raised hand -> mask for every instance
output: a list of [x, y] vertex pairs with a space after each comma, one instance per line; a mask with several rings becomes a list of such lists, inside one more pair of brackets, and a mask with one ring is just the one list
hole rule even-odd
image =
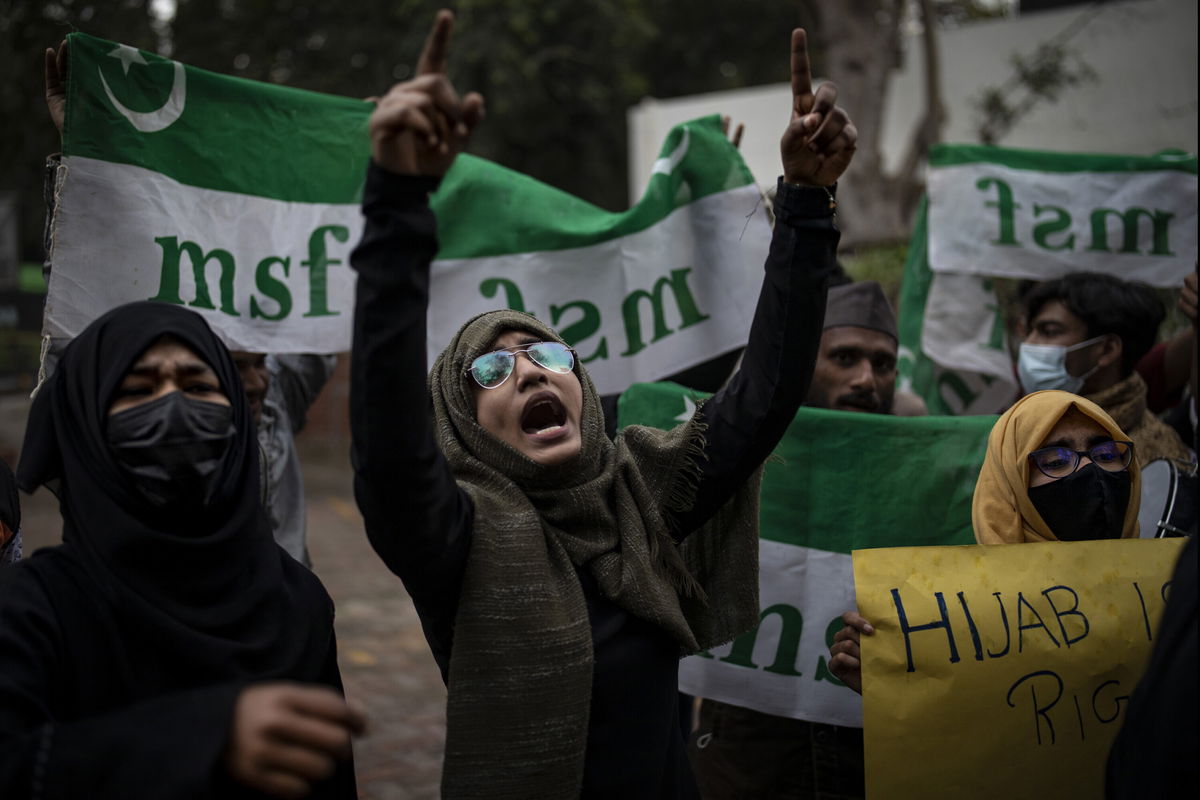
[[789, 183], [827, 187], [835, 183], [848, 166], [856, 148], [857, 130], [843, 109], [836, 106], [837, 87], [829, 81], [824, 83], [813, 93], [806, 34], [803, 29], [794, 29], [791, 41], [791, 82], [793, 98], [791, 120], [781, 139], [781, 151], [784, 179]]
[[[740, 145], [744, 131], [744, 124], [739, 123], [734, 131], [730, 141], [735, 149], [740, 149]], [[729, 131], [731, 123], [731, 118], [724, 114], [721, 118], [721, 129], [724, 135], [729, 136]]]
[[272, 796], [284, 798], [300, 798], [309, 795], [313, 783], [333, 775], [336, 762], [350, 756], [351, 735], [362, 732], [365, 722], [362, 713], [348, 705], [342, 696], [329, 687], [287, 683], [265, 683], [249, 686], [238, 695], [226, 758], [230, 775], [235, 781]]
[[484, 116], [483, 99], [477, 92], [460, 99], [445, 73], [454, 18], [452, 13], [443, 9], [437, 15], [418, 62], [417, 75], [413, 80], [396, 85], [378, 102], [369, 124], [373, 158], [381, 167], [396, 173], [441, 176], [448, 170], [457, 154], [465, 148], [471, 132]]
[[44, 57], [44, 83], [45, 97], [50, 116], [61, 137], [64, 127], [66, 107], [67, 47], [67, 42], [63, 39], [56, 52], [55, 48], [47, 48]]

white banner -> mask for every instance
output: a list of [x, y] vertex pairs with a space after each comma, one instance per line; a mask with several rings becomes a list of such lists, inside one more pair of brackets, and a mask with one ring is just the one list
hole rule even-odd
[[1010, 404], [1018, 390], [999, 301], [992, 287], [992, 279], [974, 275], [933, 273], [922, 328], [922, 344], [925, 355], [938, 365], [936, 389], [946, 408], [955, 414], [989, 414]]
[[841, 613], [856, 608], [851, 556], [763, 539], [760, 543], [760, 594], [761, 622], [757, 629], [728, 644], [709, 651], [710, 656], [692, 656], [681, 661], [679, 676], [681, 692], [730, 703], [769, 714], [851, 727], [863, 727], [861, 698], [834, 678], [828, 669], [830, 629], [841, 629]]
[[998, 163], [980, 162], [930, 168], [928, 182], [929, 208], [929, 265], [935, 273], [953, 273], [1044, 280], [1079, 271], [1100, 272], [1161, 287], [1180, 286], [1185, 275], [1194, 269], [1197, 252], [1197, 176], [1191, 173], [1167, 169], [1148, 171], [1040, 171], [1016, 168]]
[[358, 206], [290, 202], [184, 185], [154, 170], [69, 155], [61, 166], [52, 239], [52, 260], [44, 332], [55, 339], [71, 339], [96, 317], [123, 303], [151, 299], [181, 304], [203, 315], [231, 349], [265, 352], [340, 352], [351, 348], [355, 277], [349, 266], [349, 253], [361, 237], [362, 217]]
[[[342, 352], [351, 347], [355, 276], [348, 263], [364, 224], [358, 205], [298, 203], [188, 186], [152, 170], [76, 156], [64, 158], [53, 230], [52, 268], [44, 331], [55, 340], [69, 340], [100, 314], [122, 303], [150, 299], [181, 304], [203, 315], [230, 348], [259, 352]], [[745, 344], [771, 235], [756, 188], [751, 185], [713, 194], [678, 209], [645, 230], [588, 247], [433, 262], [427, 343], [431, 362], [467, 318], [480, 312], [508, 306], [530, 311], [573, 341], [601, 393], [617, 393], [634, 382], [657, 380]]]
[[508, 306], [528, 311], [549, 324], [575, 346], [601, 394], [621, 392], [634, 382], [649, 382], [694, 366], [745, 344], [755, 308], [771, 234], [755, 186], [745, 186], [706, 197], [677, 209], [648, 229], [583, 248], [523, 253], [485, 258], [435, 261], [429, 322], [429, 355], [431, 362], [467, 318], [481, 312]]

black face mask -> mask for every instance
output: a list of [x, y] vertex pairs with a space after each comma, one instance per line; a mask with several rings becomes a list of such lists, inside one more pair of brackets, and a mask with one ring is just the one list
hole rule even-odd
[[218, 481], [222, 459], [235, 435], [231, 407], [189, 398], [179, 391], [173, 391], [160, 398], [110, 416], [107, 422], [107, 439], [117, 458], [143, 496], [157, 509], [168, 505], [198, 508], [209, 502]]
[[1057, 538], [1064, 541], [1075, 541], [1120, 538], [1130, 495], [1131, 480], [1128, 470], [1117, 472], [1105, 471], [1095, 464], [1089, 464], [1072, 474], [1045, 485], [1029, 488], [1028, 495], [1035, 508]]

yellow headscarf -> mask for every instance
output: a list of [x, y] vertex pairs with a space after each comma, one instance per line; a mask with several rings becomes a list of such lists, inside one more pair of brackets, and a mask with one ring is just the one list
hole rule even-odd
[[[1028, 487], [1031, 465], [1027, 455], [1038, 448], [1061, 418], [1072, 408], [1095, 421], [1117, 441], [1130, 441], [1128, 437], [1110, 416], [1094, 403], [1076, 395], [1061, 391], [1039, 391], [1023, 397], [998, 419], [989, 436], [988, 446], [973, 498], [972, 519], [977, 543], [983, 544], [1058, 541], [1029, 499]], [[1137, 521], [1140, 499], [1140, 467], [1136, 449], [1129, 470], [1131, 481], [1129, 501], [1125, 516], [1122, 538], [1135, 538], [1139, 534]]]

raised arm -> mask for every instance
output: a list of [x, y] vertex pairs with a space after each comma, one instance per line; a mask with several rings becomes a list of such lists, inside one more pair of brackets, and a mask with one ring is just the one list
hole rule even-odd
[[762, 288], [742, 365], [727, 385], [697, 412], [708, 426], [700, 489], [693, 509], [677, 518], [677, 533], [684, 536], [707, 521], [765, 459], [781, 438], [808, 392], [822, 330], [827, 276], [836, 269], [835, 184], [853, 156], [858, 133], [844, 111], [836, 106], [837, 88], [828, 81], [813, 91], [804, 30], [796, 29], [791, 39], [792, 104], [791, 119], [781, 139], [782, 174], [775, 199], [776, 220]]
[[436, 222], [427, 199], [482, 115], [482, 100], [477, 94], [460, 101], [443, 72], [453, 16], [441, 11], [430, 34], [416, 79], [396, 86], [380, 101], [370, 123], [373, 162], [369, 169], [363, 204], [365, 223], [363, 238], [350, 259], [358, 275], [351, 381], [352, 454], [356, 496], [371, 544], [390, 569], [403, 580], [419, 612], [436, 659], [445, 670], [454, 614], [468, 551], [472, 512], [470, 501], [457, 486], [433, 435], [431, 403], [426, 386], [426, 319], [429, 291], [429, 266], [437, 251]]
[[65, 123], [68, 56], [67, 42], [64, 38], [57, 50], [48, 47], [44, 54], [44, 93], [50, 117], [61, 137]]

